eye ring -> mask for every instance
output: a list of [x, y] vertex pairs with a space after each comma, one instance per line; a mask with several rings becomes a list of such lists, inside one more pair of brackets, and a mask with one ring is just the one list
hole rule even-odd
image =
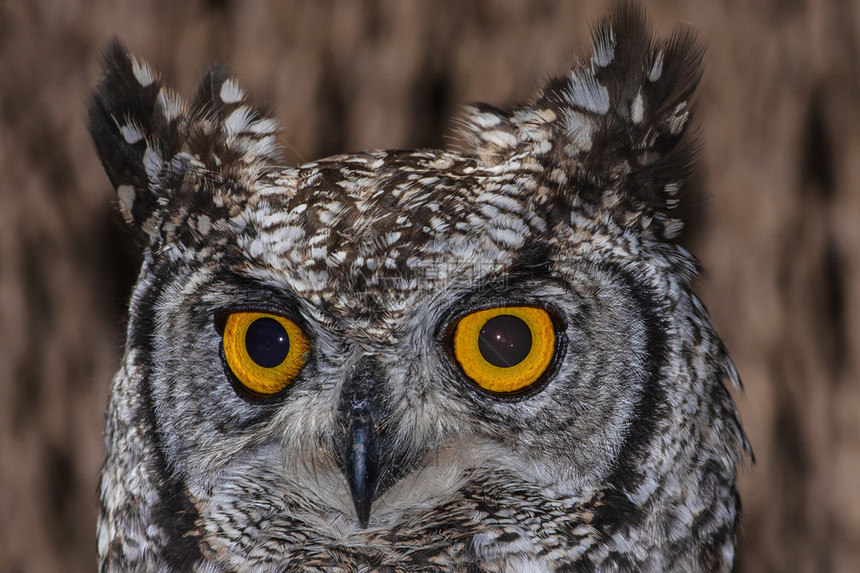
[[299, 326], [291, 320], [278, 315], [262, 312], [243, 312], [229, 313], [224, 323], [222, 342], [223, 355], [230, 372], [243, 389], [253, 395], [266, 397], [271, 396], [283, 390], [297, 377], [306, 360], [309, 342], [307, 337]]
[[517, 395], [525, 392], [540, 380], [551, 364], [555, 354], [556, 336], [553, 320], [550, 314], [542, 308], [527, 306], [511, 306], [481, 310], [466, 315], [457, 322], [452, 337], [454, 356], [466, 377], [482, 389], [494, 394], [505, 395]]

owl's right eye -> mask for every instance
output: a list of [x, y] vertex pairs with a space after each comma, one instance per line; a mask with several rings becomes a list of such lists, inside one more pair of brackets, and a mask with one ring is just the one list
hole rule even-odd
[[223, 333], [223, 350], [227, 364], [234, 376], [247, 390], [256, 395], [265, 396], [276, 394], [288, 386], [296, 377], [304, 364], [309, 345], [307, 337], [298, 325], [285, 317], [267, 313], [255, 312], [236, 312], [230, 314], [226, 320]]

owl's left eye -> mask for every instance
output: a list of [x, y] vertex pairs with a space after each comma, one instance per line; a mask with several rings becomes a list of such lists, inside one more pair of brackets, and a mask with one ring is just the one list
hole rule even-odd
[[555, 352], [556, 335], [552, 319], [545, 309], [526, 306], [515, 306], [480, 310], [467, 315], [457, 323], [453, 336], [454, 355], [466, 376], [483, 389], [496, 394], [519, 394], [525, 392], [540, 379], [551, 363]]
[[273, 314], [256, 312], [235, 312], [228, 316], [224, 325], [223, 340], [224, 357], [235, 378], [252, 394], [267, 396], [281, 391], [296, 377], [304, 364], [309, 344], [307, 337], [299, 326], [287, 318]]

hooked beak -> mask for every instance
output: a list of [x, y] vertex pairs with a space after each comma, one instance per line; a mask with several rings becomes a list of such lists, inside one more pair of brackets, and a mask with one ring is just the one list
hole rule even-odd
[[372, 416], [359, 414], [350, 420], [344, 445], [344, 469], [358, 519], [362, 527], [367, 528], [372, 504], [376, 494], [380, 476], [379, 451], [379, 440]]
[[392, 450], [391, 445], [386, 438], [391, 433], [386, 428], [392, 423], [392, 416], [386, 398], [385, 374], [379, 365], [368, 356], [359, 362], [351, 376], [343, 385], [338, 405], [337, 416], [341, 430], [338, 439], [343, 470], [353, 501], [358, 521], [364, 529], [368, 526], [373, 501], [400, 475], [399, 467], [406, 464], [396, 463], [399, 457]]

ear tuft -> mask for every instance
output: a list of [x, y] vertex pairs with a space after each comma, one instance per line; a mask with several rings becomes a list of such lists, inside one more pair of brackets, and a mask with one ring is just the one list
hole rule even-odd
[[693, 172], [698, 140], [689, 126], [692, 111], [691, 96], [701, 76], [702, 48], [688, 29], [677, 29], [668, 40], [654, 40], [639, 4], [625, 1], [617, 3], [608, 16], [593, 26], [591, 55], [575, 64], [568, 75], [550, 80], [528, 103], [507, 114], [494, 109], [490, 114], [481, 105], [470, 108], [462, 122], [471, 153], [484, 164], [496, 164], [519, 155], [530, 155], [548, 167], [561, 167], [566, 176], [562, 191], [568, 201], [609, 215], [626, 228], [637, 228], [669, 239], [676, 236], [683, 225], [670, 214]]
[[183, 225], [193, 209], [205, 211], [213, 202], [213, 193], [229, 193], [252, 188], [256, 180], [278, 157], [275, 140], [278, 125], [270, 114], [250, 104], [242, 89], [218, 66], [204, 77], [191, 107], [164, 84], [156, 71], [130, 54], [115, 38], [103, 52], [103, 76], [88, 107], [88, 124], [99, 155], [118, 196], [120, 209], [125, 220], [148, 235], [152, 243], [159, 244], [171, 238], [164, 236], [165, 221], [172, 237], [183, 235]]
[[228, 75], [225, 68], [216, 65], [201, 80], [189, 114], [188, 143], [190, 152], [202, 160], [207, 169], [219, 172], [224, 176], [232, 179], [253, 181], [268, 167], [278, 161], [280, 157], [276, 142], [278, 123], [268, 110], [253, 105], [236, 81]]
[[157, 223], [153, 217], [158, 207], [151, 190], [157, 186], [166, 164], [181, 151], [183, 145], [182, 124], [185, 113], [185, 103], [170, 90], [162, 85], [159, 75], [145, 63], [134, 58], [117, 39], [113, 39], [103, 52], [103, 77], [88, 107], [88, 124], [98, 152], [107, 173], [118, 194], [120, 209], [125, 220], [153, 236], [157, 235]]

